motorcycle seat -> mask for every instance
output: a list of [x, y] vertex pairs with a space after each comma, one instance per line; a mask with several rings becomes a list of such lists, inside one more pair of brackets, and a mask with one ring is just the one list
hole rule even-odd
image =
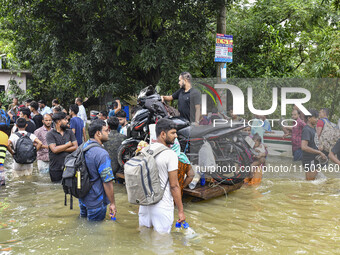
[[196, 126], [192, 125], [188, 127], [181, 129], [177, 132], [179, 136], [180, 135], [184, 137], [195, 138], [208, 138], [214, 136], [218, 136], [232, 132], [236, 129], [239, 130], [244, 128], [242, 124], [235, 124], [231, 127], [231, 123], [227, 123], [227, 124], [213, 126], [211, 125], [206, 125]]

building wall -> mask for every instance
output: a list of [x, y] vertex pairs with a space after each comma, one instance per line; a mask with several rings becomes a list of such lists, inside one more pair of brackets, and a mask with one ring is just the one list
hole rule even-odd
[[21, 73], [21, 74], [20, 78], [16, 73], [11, 74], [10, 72], [6, 72], [5, 70], [0, 70], [0, 89], [4, 88], [1, 86], [5, 86], [5, 91], [7, 91], [9, 84], [9, 80], [14, 79], [18, 82], [17, 83], [22, 90], [26, 91], [27, 81], [26, 77], [26, 73]]

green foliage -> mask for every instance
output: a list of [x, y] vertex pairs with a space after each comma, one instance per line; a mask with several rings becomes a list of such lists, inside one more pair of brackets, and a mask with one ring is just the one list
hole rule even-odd
[[[323, 63], [327, 57], [320, 59], [321, 52], [323, 52], [327, 44], [331, 41], [336, 40], [339, 29], [339, 16], [331, 4], [327, 4], [320, 0], [315, 1], [293, 0], [277, 1], [279, 0], [260, 0], [250, 7], [246, 7], [244, 3], [239, 4], [235, 4], [228, 14], [227, 21], [227, 33], [234, 35], [234, 62], [229, 66], [232, 77], [298, 77], [329, 77], [324, 75], [316, 75], [312, 73], [308, 63], [319, 64]], [[321, 73], [325, 74], [322, 69]]]
[[[100, 0], [96, 1], [82, 0], [50, 1], [44, 0], [0, 1], [0, 52], [6, 53], [12, 68], [31, 68], [35, 79], [29, 84], [30, 94], [36, 98], [44, 98], [49, 100], [55, 97], [66, 103], [73, 101], [74, 97], [109, 94], [126, 98], [136, 93], [142, 87], [152, 84], [161, 88], [161, 93], [169, 93], [178, 88], [178, 74], [183, 71], [190, 71], [195, 78], [216, 77], [216, 65], [213, 61], [215, 42], [217, 12], [222, 4], [227, 4], [227, 34], [234, 35], [234, 62], [228, 65], [228, 76], [235, 78], [281, 78], [294, 77], [317, 78], [340, 78], [340, 68], [339, 0], [259, 0], [250, 5], [247, 0], [239, 1], [212, 0], [200, 1], [187, 0], [171, 1], [164, 0], [156, 1], [147, 0], [125, 1]], [[339, 116], [338, 103], [340, 99], [337, 84], [333, 82], [327, 89], [314, 84], [303, 84], [312, 92], [315, 107], [330, 106], [333, 114]], [[263, 93], [270, 94], [271, 84], [262, 85]], [[267, 98], [264, 94], [259, 104], [268, 103]]]
[[149, 84], [162, 86], [163, 92], [171, 89], [173, 84], [177, 85], [178, 74], [184, 70], [189, 70], [196, 75], [202, 75], [201, 68], [209, 60], [212, 64], [213, 58], [201, 58], [206, 55], [207, 49], [212, 47], [213, 38], [209, 35], [210, 23], [215, 19], [217, 6], [220, 1], [194, 1], [190, 0], [170, 1], [165, 0], [161, 1], [90, 1], [77, 0], [59, 1], [47, 1], [35, 0], [31, 1], [2, 1], [0, 11], [2, 18], [2, 26], [12, 32], [7, 37], [15, 42], [15, 54], [20, 61], [28, 61], [36, 79], [41, 92], [49, 91], [48, 96], [61, 94], [65, 99], [74, 98], [75, 94], [79, 96], [101, 95], [108, 93], [126, 98], [138, 89]]

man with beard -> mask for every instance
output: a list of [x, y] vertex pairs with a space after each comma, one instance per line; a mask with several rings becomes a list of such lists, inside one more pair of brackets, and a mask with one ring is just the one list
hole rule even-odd
[[318, 119], [318, 112], [313, 109], [308, 110], [312, 114], [307, 116], [307, 123], [302, 130], [301, 140], [302, 158], [302, 165], [304, 168], [306, 175], [306, 180], [315, 180], [319, 170], [320, 164], [316, 157], [320, 154], [321, 159], [327, 159], [326, 155], [318, 149], [317, 144], [317, 135], [315, 127], [317, 123]]
[[109, 205], [110, 216], [113, 218], [116, 214], [116, 210], [113, 186], [113, 182], [114, 178], [111, 166], [111, 161], [108, 152], [103, 147], [103, 143], [108, 141], [110, 131], [104, 120], [97, 119], [93, 121], [89, 126], [88, 130], [90, 139], [82, 146], [84, 150], [87, 146], [91, 146], [84, 154], [87, 167], [92, 185], [91, 189], [87, 195], [83, 198], [79, 199], [80, 217], [85, 217], [90, 221], [101, 221], [105, 219], [108, 203]]
[[114, 174], [117, 178], [116, 174], [118, 173], [123, 174], [124, 172], [124, 168], [119, 165], [118, 158], [118, 148], [127, 137], [125, 135], [118, 133], [118, 131], [119, 121], [117, 117], [110, 117], [107, 121], [108, 126], [110, 130], [109, 139], [109, 141], [104, 144], [104, 148], [106, 149], [110, 156], [111, 160], [111, 166]]
[[[155, 158], [156, 163], [159, 170], [159, 174], [161, 186], [164, 191], [163, 197], [158, 203], [147, 206], [140, 206], [139, 211], [139, 226], [152, 227], [159, 233], [170, 233], [174, 218], [174, 201], [178, 209], [178, 218], [177, 222], [184, 222], [185, 218], [181, 196], [181, 192], [178, 180], [178, 158], [176, 154], [173, 150], [169, 149], [158, 154]], [[150, 145], [150, 150], [155, 150], [162, 146], [168, 147], [174, 143], [176, 137], [177, 137], [175, 124], [170, 119], [162, 119], [157, 122], [156, 127], [157, 142]]]
[[49, 173], [49, 153], [47, 141], [46, 136], [47, 138], [47, 133], [51, 130], [52, 120], [52, 118], [50, 114], [45, 114], [42, 121], [43, 125], [43, 126], [37, 129], [34, 133], [36, 136], [42, 143], [41, 149], [37, 152], [37, 161], [38, 169], [40, 173]]
[[170, 96], [162, 96], [162, 101], [167, 101], [178, 100], [178, 111], [180, 112], [180, 116], [184, 118], [193, 123], [198, 125], [200, 118], [201, 111], [200, 109], [201, 97], [200, 93], [197, 89], [193, 88], [191, 83], [192, 77], [189, 72], [184, 72], [179, 75], [179, 83], [180, 89], [178, 90]]
[[65, 157], [74, 151], [78, 148], [77, 140], [72, 130], [66, 128], [68, 123], [66, 116], [67, 115], [63, 112], [53, 114], [52, 119], [54, 123], [54, 128], [47, 133], [46, 138], [49, 149], [49, 169], [50, 177], [52, 182], [57, 182], [61, 181], [64, 167], [64, 163]]

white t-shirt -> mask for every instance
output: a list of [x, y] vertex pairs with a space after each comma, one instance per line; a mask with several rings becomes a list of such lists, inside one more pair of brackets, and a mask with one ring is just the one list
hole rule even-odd
[[79, 113], [78, 111], [77, 117], [81, 118], [83, 120], [84, 124], [84, 126], [86, 126], [87, 118], [86, 111], [83, 105], [80, 105], [79, 108]]
[[[12, 143], [13, 150], [14, 149], [15, 149], [17, 141], [19, 140], [19, 136], [18, 136], [14, 133], [13, 132], [9, 138], [9, 139]], [[33, 143], [34, 141], [37, 137], [33, 134], [31, 134], [29, 138], [32, 140]], [[18, 133], [26, 135], [27, 133], [27, 131], [18, 131]]]
[[127, 136], [127, 132], [128, 124], [126, 125], [120, 129], [120, 133], [126, 136]]
[[[158, 167], [159, 171], [160, 180], [162, 190], [166, 186], [163, 197], [162, 198], [157, 204], [153, 205], [155, 207], [159, 207], [173, 210], [174, 208], [174, 203], [172, 195], [170, 189], [170, 184], [168, 180], [169, 178], [168, 172], [174, 171], [178, 169], [178, 158], [175, 152], [170, 149], [165, 151], [164, 151], [159, 154], [155, 157], [156, 163]], [[157, 143], [149, 145], [152, 146], [149, 148], [154, 149], [158, 147], [163, 145], [159, 143]]]

